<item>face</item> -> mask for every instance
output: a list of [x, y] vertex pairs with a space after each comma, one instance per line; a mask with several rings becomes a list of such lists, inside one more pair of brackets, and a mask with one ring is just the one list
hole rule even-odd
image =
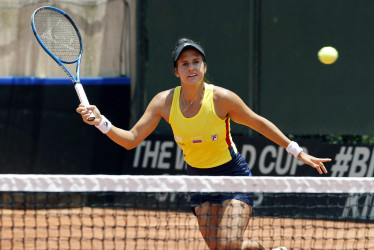
[[199, 52], [192, 48], [183, 51], [177, 61], [177, 65], [175, 69], [175, 75], [181, 79], [181, 82], [186, 83], [199, 83], [203, 81], [206, 70], [207, 69], [202, 56]]

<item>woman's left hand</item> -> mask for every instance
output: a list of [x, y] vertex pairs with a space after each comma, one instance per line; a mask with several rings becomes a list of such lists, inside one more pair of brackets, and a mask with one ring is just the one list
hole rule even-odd
[[329, 162], [332, 160], [328, 158], [317, 158], [310, 155], [302, 151], [298, 156], [297, 158], [306, 164], [310, 165], [311, 166], [316, 169], [320, 173], [318, 174], [328, 173], [323, 163], [324, 162]]

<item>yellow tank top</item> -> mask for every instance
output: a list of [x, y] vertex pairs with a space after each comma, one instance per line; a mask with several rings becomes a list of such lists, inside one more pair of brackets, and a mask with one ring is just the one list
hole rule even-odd
[[213, 85], [205, 83], [205, 90], [202, 105], [199, 111], [194, 117], [186, 118], [182, 113], [180, 109], [180, 94], [181, 86], [175, 87], [169, 120], [169, 122], [173, 131], [175, 141], [181, 148], [185, 157], [184, 160], [191, 166], [197, 168], [212, 168], [226, 163], [232, 159], [229, 149], [231, 146], [236, 154], [237, 150], [232, 140], [230, 129], [230, 118], [222, 119], [217, 116], [215, 112], [213, 98]]

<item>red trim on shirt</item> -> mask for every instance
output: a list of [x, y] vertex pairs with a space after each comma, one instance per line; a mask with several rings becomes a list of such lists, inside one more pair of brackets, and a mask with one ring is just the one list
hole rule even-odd
[[230, 139], [230, 129], [229, 122], [230, 118], [226, 118], [225, 122], [226, 128], [226, 141], [228, 145], [228, 147], [229, 149], [232, 145], [232, 143]]

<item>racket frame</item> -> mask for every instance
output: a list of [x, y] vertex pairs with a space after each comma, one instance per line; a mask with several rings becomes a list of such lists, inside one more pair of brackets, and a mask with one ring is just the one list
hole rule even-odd
[[[80, 66], [83, 49], [82, 37], [77, 26], [73, 20], [68, 14], [61, 10], [55, 7], [49, 6], [44, 6], [35, 10], [31, 17], [31, 24], [34, 35], [41, 46], [54, 60], [67, 75], [73, 83], [78, 96], [82, 105], [88, 106], [89, 104], [88, 99], [86, 95], [82, 85], [80, 82]], [[52, 53], [44, 44], [38, 35], [34, 20], [37, 13], [44, 9], [49, 9], [57, 12], [63, 15], [73, 26], [79, 38], [80, 47], [80, 51], [78, 56], [76, 60], [71, 61], [67, 61], [59, 58]], [[76, 62], [76, 77], [74, 77], [64, 64], [72, 64]], [[87, 119], [89, 121], [94, 121], [95, 117], [92, 111], [91, 114]]]

